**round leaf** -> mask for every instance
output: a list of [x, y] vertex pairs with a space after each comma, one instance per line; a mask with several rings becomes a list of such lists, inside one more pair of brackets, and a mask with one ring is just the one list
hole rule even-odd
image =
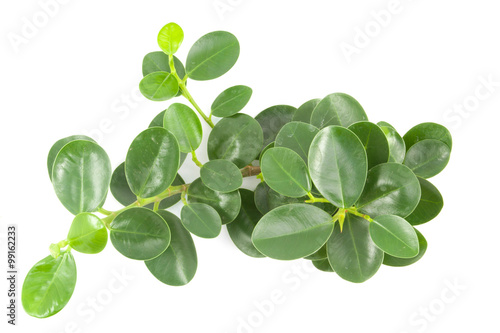
[[164, 118], [163, 127], [173, 134], [178, 141], [180, 151], [184, 153], [188, 153], [195, 150], [200, 146], [202, 138], [202, 125], [196, 113], [189, 107], [180, 103], [174, 103], [165, 111]]
[[52, 173], [53, 165], [57, 155], [62, 148], [68, 143], [77, 140], [84, 140], [88, 141], [95, 142], [93, 139], [87, 136], [83, 135], [74, 135], [59, 140], [52, 146], [49, 152], [47, 160], [47, 166], [50, 180], [52, 181]]
[[203, 203], [193, 203], [183, 206], [181, 213], [181, 221], [185, 228], [196, 236], [204, 238], [216, 238], [220, 233], [222, 225], [220, 216], [215, 209], [208, 205]]
[[344, 127], [347, 127], [356, 122], [369, 120], [365, 112], [359, 103], [352, 97], [343, 93], [334, 93], [327, 96], [320, 101], [312, 113], [310, 123], [320, 129], [332, 125], [336, 125]]
[[213, 160], [204, 164], [200, 171], [200, 176], [204, 184], [209, 188], [213, 190], [225, 193], [237, 190], [242, 184], [243, 178], [240, 169], [233, 163], [227, 160]]
[[224, 91], [216, 98], [211, 107], [211, 111], [214, 116], [219, 117], [228, 117], [233, 115], [237, 113], [243, 109], [251, 98], [252, 92], [252, 88], [242, 85], [238, 85], [229, 88]]
[[187, 74], [191, 79], [198, 80], [210, 80], [221, 76], [231, 69], [237, 61], [239, 55], [240, 49], [239, 43], [236, 37], [231, 33], [223, 31], [216, 31], [207, 34], [198, 39], [191, 48], [188, 55], [186, 63]]
[[313, 260], [312, 263], [318, 270], [325, 272], [334, 272], [333, 268], [331, 267], [330, 263], [327, 258], [325, 259]]
[[440, 173], [445, 168], [449, 161], [451, 150], [448, 145], [440, 141], [432, 139], [425, 139], [427, 140], [420, 141], [411, 146], [407, 152], [404, 164], [408, 166], [417, 176], [424, 178], [430, 178]]
[[419, 225], [430, 221], [436, 217], [440, 212], [443, 207], [443, 199], [439, 191], [433, 184], [426, 180], [418, 177], [421, 189], [421, 197], [419, 202], [417, 206], [413, 212], [405, 218], [410, 224], [415, 225]]
[[388, 162], [390, 153], [388, 140], [382, 129], [376, 124], [366, 121], [360, 121], [349, 126], [349, 129], [356, 134], [364, 146], [367, 154], [368, 164], [368, 170], [377, 165]]
[[65, 145], [59, 152], [54, 162], [53, 168], [52, 179], [53, 184], [56, 194], [61, 202], [69, 211], [75, 215], [84, 212], [94, 212], [102, 205], [106, 197], [111, 177], [111, 167], [109, 158], [104, 150], [94, 142], [81, 140], [75, 140]]
[[89, 213], [80, 213], [74, 218], [67, 237], [67, 240], [70, 246], [77, 251], [82, 253], [93, 254], [101, 252], [107, 244], [108, 236], [107, 230], [101, 219], [94, 215]]
[[423, 235], [416, 229], [414, 229], [417, 235], [418, 239], [419, 247], [419, 254], [412, 258], [400, 258], [392, 256], [386, 253], [384, 256], [383, 264], [385, 265], [397, 267], [401, 267], [410, 265], [416, 262], [422, 258], [426, 251], [427, 247], [427, 242]]
[[322, 99], [313, 99], [309, 101], [300, 106], [296, 111], [293, 116], [292, 121], [298, 121], [306, 123], [310, 123], [311, 116], [314, 109], [321, 100]]
[[310, 174], [315, 185], [321, 194], [337, 207], [349, 208], [356, 202], [364, 188], [367, 172], [367, 157], [363, 145], [353, 132], [345, 128], [337, 126], [329, 126], [320, 131], [316, 136], [311, 144], [308, 161]]
[[[148, 127], [148, 128], [155, 127], [163, 127], [164, 117], [167, 110], [163, 110], [152, 120]], [[180, 165], [181, 167], [187, 157], [187, 153], [180, 152]]]
[[274, 141], [278, 133], [285, 124], [291, 122], [296, 110], [296, 108], [286, 105], [277, 105], [268, 108], [259, 113], [255, 118], [259, 123], [262, 128], [264, 138], [263, 147]]
[[319, 208], [305, 204], [291, 204], [276, 208], [262, 217], [255, 228], [252, 237], [253, 244], [260, 252], [269, 257], [282, 260], [291, 260], [301, 258], [309, 255], [315, 252], [323, 246], [331, 235], [333, 228], [332, 216]]
[[395, 129], [393, 126], [385, 122], [379, 122], [378, 125], [383, 131], [388, 141], [390, 153], [389, 158], [389, 162], [403, 163], [405, 157], [406, 149], [405, 143], [403, 139]]
[[427, 123], [423, 123], [415, 126], [406, 133], [403, 138], [405, 142], [407, 151], [416, 143], [427, 139], [431, 139], [440, 141], [447, 145], [451, 150], [452, 146], [452, 139], [451, 134], [447, 128], [439, 124], [429, 122]]
[[178, 93], [179, 89], [178, 83], [176, 78], [170, 73], [165, 71], [160, 71], [158, 72], [154, 72], [147, 75], [142, 79], [139, 85], [139, 88], [142, 94], [147, 98], [153, 101], [165, 101], [173, 97]]
[[259, 158], [259, 165], [261, 165], [261, 161], [263, 156], [265, 152], [271, 148], [273, 148], [275, 146], [275, 142], [272, 142], [269, 144], [265, 147], [264, 147], [260, 153]]
[[418, 239], [413, 227], [404, 219], [398, 216], [390, 215], [382, 215], [375, 218], [370, 224], [370, 235], [374, 243], [383, 251], [393, 256], [401, 258], [411, 258], [416, 256], [419, 251], [419, 246]]
[[[169, 62], [169, 57], [164, 52], [160, 51], [156, 51], [147, 54], [144, 58], [142, 65], [142, 72], [144, 77], [151, 73], [158, 72], [166, 72], [171, 73]], [[183, 64], [178, 58], [174, 56], [174, 66], [179, 77], [182, 78], [185, 76], [185, 69]]]
[[164, 219], [158, 214], [149, 209], [141, 207], [135, 207], [126, 210], [117, 215], [110, 225], [110, 238], [113, 245], [121, 254], [131, 259], [142, 260], [148, 260], [156, 257], [163, 253], [170, 243], [171, 237], [170, 230]]
[[307, 163], [309, 148], [311, 143], [315, 136], [319, 131], [316, 127], [306, 123], [293, 121], [284, 125], [281, 129], [276, 137], [275, 146], [278, 147], [283, 147], [291, 149], [297, 153]]
[[175, 23], [171, 22], [164, 26], [160, 31], [157, 38], [158, 44], [165, 54], [172, 55], [176, 53], [182, 42], [184, 37], [184, 33], [180, 26]]

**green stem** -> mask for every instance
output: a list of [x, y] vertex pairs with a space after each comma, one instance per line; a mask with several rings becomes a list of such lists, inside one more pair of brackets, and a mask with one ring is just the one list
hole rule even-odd
[[154, 204], [153, 211], [156, 212], [158, 211], [159, 207], [160, 201], [156, 201]]
[[203, 165], [198, 159], [194, 150], [191, 153], [193, 162], [199, 167], [202, 168], [203, 166]]
[[328, 203], [330, 202], [326, 199], [324, 198], [318, 198], [314, 197], [314, 195], [310, 192], [307, 193], [307, 194], [310, 199], [305, 201], [307, 203], [315, 203], [320, 202], [324, 203]]
[[98, 209], [98, 212], [104, 215], [107, 215], [108, 216], [112, 214], [112, 211], [107, 210], [101, 207], [101, 208]]
[[370, 222], [373, 222], [373, 219], [369, 216], [365, 214], [363, 214], [357, 211], [358, 210], [354, 207], [352, 207], [346, 210], [346, 211], [356, 216], [362, 217], [363, 218]]

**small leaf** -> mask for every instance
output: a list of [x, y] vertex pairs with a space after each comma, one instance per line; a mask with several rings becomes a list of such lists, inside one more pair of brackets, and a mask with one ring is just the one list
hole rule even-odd
[[276, 137], [275, 146], [278, 147], [283, 147], [291, 149], [297, 153], [307, 163], [309, 148], [311, 143], [315, 136], [319, 131], [316, 127], [306, 123], [293, 121], [284, 125], [281, 129]]
[[140, 260], [148, 260], [156, 257], [163, 253], [170, 243], [171, 237], [170, 230], [164, 219], [159, 214], [141, 206], [128, 209], [117, 215], [110, 225], [110, 238], [113, 245], [122, 255], [131, 259]]
[[440, 173], [445, 168], [449, 161], [451, 150], [448, 145], [440, 141], [432, 139], [425, 139], [427, 140], [420, 141], [411, 146], [407, 152], [404, 164], [408, 166], [417, 176], [424, 178], [430, 178]]
[[215, 209], [208, 205], [203, 203], [193, 203], [183, 206], [181, 213], [181, 221], [185, 228], [196, 236], [204, 238], [216, 238], [220, 233], [222, 225], [220, 216]]
[[451, 134], [447, 128], [439, 124], [429, 122], [427, 123], [423, 123], [415, 126], [406, 133], [403, 138], [405, 142], [407, 151], [416, 143], [427, 139], [431, 139], [440, 141], [447, 145], [451, 151], [452, 145], [452, 138]]
[[[169, 62], [169, 57], [163, 52], [161, 51], [149, 52], [144, 58], [142, 65], [142, 70], [143, 76], [156, 72], [166, 72], [171, 73]], [[179, 77], [184, 79], [185, 73], [185, 69], [183, 64], [178, 58], [174, 56], [174, 66]]]
[[255, 118], [258, 122], [262, 128], [264, 137], [264, 141], [262, 147], [266, 146], [270, 143], [274, 141], [278, 133], [285, 124], [291, 122], [296, 110], [296, 108], [286, 105], [277, 105], [268, 108], [259, 113]]
[[50, 180], [52, 181], [52, 171], [55, 159], [56, 159], [57, 155], [62, 148], [68, 143], [77, 140], [83, 140], [90, 141], [95, 143], [95, 141], [91, 138], [87, 136], [83, 135], [74, 135], [59, 140], [52, 146], [49, 152], [47, 160], [47, 166]]
[[204, 184], [209, 188], [215, 191], [226, 193], [237, 190], [242, 184], [243, 178], [240, 169], [233, 163], [227, 160], [213, 160], [204, 164], [200, 171], [200, 176]]
[[293, 116], [292, 121], [298, 121], [310, 124], [310, 121], [312, 113], [314, 109], [321, 100], [322, 99], [312, 99], [301, 105], [296, 111]]
[[401, 258], [411, 258], [416, 256], [419, 251], [419, 244], [417, 235], [415, 232], [413, 227], [404, 219], [398, 216], [392, 215], [382, 215], [375, 218], [370, 224], [370, 235], [374, 243], [382, 250], [390, 255]]
[[352, 97], [343, 93], [334, 93], [327, 96], [320, 101], [312, 113], [310, 123], [320, 129], [332, 125], [347, 127], [356, 122], [369, 120], [365, 112], [359, 103]]
[[107, 244], [108, 236], [107, 230], [101, 219], [94, 215], [89, 213], [80, 213], [74, 218], [67, 237], [67, 241], [72, 248], [81, 253], [94, 254], [101, 252]]
[[181, 152], [188, 153], [195, 150], [200, 146], [202, 138], [202, 125], [196, 113], [189, 107], [180, 103], [174, 103], [167, 109], [164, 115], [163, 127], [173, 134], [177, 139]]
[[216, 98], [211, 107], [212, 114], [217, 117], [228, 117], [233, 115], [237, 113], [243, 109], [251, 98], [252, 92], [252, 88], [242, 85], [238, 85], [229, 88], [224, 91]]
[[157, 38], [158, 44], [165, 54], [172, 55], [176, 53], [182, 42], [184, 37], [184, 33], [180, 26], [175, 23], [171, 22], [164, 26], [160, 31]]
[[415, 225], [419, 225], [430, 221], [436, 217], [440, 212], [444, 205], [442, 196], [437, 188], [433, 184], [426, 180], [422, 178], [418, 177], [421, 189], [421, 197], [419, 202], [417, 206], [413, 212], [405, 218], [410, 224]]
[[388, 141], [390, 150], [389, 162], [403, 163], [405, 156], [406, 152], [406, 148], [405, 143], [403, 139], [395, 129], [393, 126], [385, 122], [379, 122], [378, 125], [383, 131]]
[[153, 101], [165, 101], [173, 97], [175, 97], [179, 90], [179, 88], [177, 80], [171, 73], [163, 71], [154, 72], [147, 75], [142, 79], [139, 85], [139, 88], [142, 94], [147, 98]]
[[368, 170], [377, 165], [388, 162], [390, 153], [388, 140], [382, 129], [376, 124], [366, 121], [362, 121], [353, 124], [348, 127], [359, 138], [366, 150], [368, 161]]
[[312, 259], [312, 264], [319, 270], [325, 272], [334, 272], [333, 268], [332, 268], [328, 259], [326, 257], [325, 259], [313, 260]]
[[418, 237], [419, 251], [418, 255], [412, 258], [400, 258], [392, 256], [386, 253], [384, 256], [383, 264], [386, 265], [396, 267], [401, 267], [410, 265], [416, 262], [422, 258], [426, 251], [427, 247], [427, 242], [423, 235], [416, 229], [414, 229]]

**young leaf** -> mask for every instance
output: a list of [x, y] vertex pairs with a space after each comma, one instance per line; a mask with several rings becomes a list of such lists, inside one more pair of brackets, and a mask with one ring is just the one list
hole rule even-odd
[[242, 184], [243, 178], [240, 169], [233, 163], [227, 160], [213, 160], [204, 164], [200, 171], [200, 176], [204, 184], [209, 188], [215, 191], [226, 193], [237, 190]]
[[281, 129], [276, 137], [275, 146], [278, 147], [283, 147], [291, 149], [297, 153], [307, 163], [309, 148], [311, 143], [315, 136], [319, 131], [317, 128], [307, 123], [301, 122], [292, 121], [292, 122], [285, 124]]
[[410, 224], [415, 225], [419, 225], [430, 221], [436, 217], [440, 212], [443, 207], [443, 199], [439, 191], [433, 184], [426, 180], [422, 178], [418, 177], [421, 189], [421, 197], [419, 202], [417, 206], [413, 212], [405, 218]]
[[228, 117], [233, 115], [237, 113], [243, 109], [251, 98], [252, 92], [252, 88], [242, 85], [238, 85], [229, 88], [225, 90], [216, 98], [211, 107], [211, 111], [214, 116], [219, 117]]
[[90, 254], [95, 254], [101, 252], [107, 244], [108, 236], [107, 230], [101, 219], [94, 215], [89, 213], [79, 213], [74, 219], [68, 233], [67, 240], [70, 246], [78, 252]]
[[185, 228], [196, 236], [204, 238], [216, 238], [220, 233], [222, 225], [220, 216], [215, 209], [208, 205], [203, 203], [192, 203], [182, 207], [181, 214], [181, 221]]
[[441, 141], [430, 139], [419, 141], [413, 145], [408, 149], [404, 163], [406, 165], [418, 176], [424, 178], [430, 178], [440, 173], [445, 168], [449, 161], [451, 150], [449, 146]]
[[181, 152], [188, 153], [195, 150], [200, 146], [202, 138], [202, 125], [196, 113], [189, 107], [180, 103], [174, 103], [169, 106], [164, 115], [163, 127], [173, 134], [176, 138]]
[[311, 116], [314, 109], [321, 100], [322, 99], [312, 99], [301, 105], [296, 111], [293, 116], [292, 121], [298, 121], [310, 124]]
[[415, 126], [406, 133], [403, 138], [405, 142], [407, 151], [416, 143], [427, 139], [431, 139], [440, 141], [447, 145], [451, 151], [452, 145], [452, 138], [451, 134], [447, 128], [439, 124], [429, 122], [427, 123], [423, 123]]
[[334, 93], [327, 96], [320, 101], [312, 113], [310, 123], [320, 129], [332, 125], [339, 125], [337, 126], [347, 127], [356, 122], [369, 120], [365, 112], [359, 103], [352, 97], [343, 93]]
[[368, 169], [370, 169], [378, 164], [387, 163], [389, 159], [389, 154], [390, 154], [388, 141], [382, 129], [376, 124], [366, 121], [362, 121], [353, 124], [348, 127], [361, 141], [366, 150], [368, 162]]
[[154, 72], [147, 75], [142, 79], [139, 85], [139, 88], [142, 94], [147, 98], [153, 101], [165, 101], [173, 97], [175, 97], [179, 90], [179, 88], [177, 80], [171, 73], [163, 71]]
[[370, 235], [374, 243], [382, 250], [390, 255], [401, 258], [411, 258], [416, 256], [419, 251], [419, 244], [417, 235], [415, 232], [413, 227], [404, 219], [398, 216], [392, 215], [382, 215], [377, 217], [371, 222], [369, 227]]
[[282, 260], [293, 260], [307, 256], [315, 252], [323, 246], [331, 235], [333, 228], [332, 216], [319, 208], [305, 204], [291, 204], [276, 208], [262, 217], [255, 228], [251, 238], [254, 245], [260, 252], [269, 257]]
[[395, 129], [394, 127], [386, 122], [380, 122], [376, 124], [383, 130], [383, 131], [388, 141], [390, 153], [389, 162], [403, 163], [405, 156], [406, 152], [406, 148], [405, 143], [403, 139]]
[[87, 136], [83, 135], [74, 135], [59, 140], [52, 146], [49, 152], [47, 160], [47, 167], [49, 175], [50, 180], [52, 181], [52, 171], [55, 159], [56, 159], [57, 155], [62, 148], [68, 143], [77, 140], [83, 140], [90, 141], [95, 143], [95, 141], [91, 138]]
[[384, 259], [383, 264], [386, 265], [396, 267], [401, 267], [410, 265], [416, 262], [422, 258], [426, 251], [427, 247], [427, 242], [423, 235], [416, 229], [413, 230], [417, 233], [419, 248], [419, 253], [415, 257], [409, 258], [400, 258], [392, 256], [386, 253], [384, 255]]
[[264, 137], [263, 147], [274, 141], [278, 133], [285, 124], [291, 122], [296, 110], [296, 108], [286, 105], [277, 105], [268, 108], [259, 113], [255, 118], [258, 122], [262, 128]]
[[164, 26], [160, 31], [157, 38], [158, 44], [165, 54], [172, 55], [176, 53], [182, 42], [184, 37], [184, 33], [180, 26], [175, 23], [171, 22]]

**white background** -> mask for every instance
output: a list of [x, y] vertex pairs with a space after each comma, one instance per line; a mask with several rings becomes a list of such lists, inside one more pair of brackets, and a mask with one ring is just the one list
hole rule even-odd
[[[190, 45], [203, 34], [215, 30], [228, 30], [238, 37], [242, 51], [237, 65], [222, 78], [207, 82], [190, 82], [189, 89], [205, 111], [219, 92], [234, 84], [250, 85], [255, 92], [245, 111], [253, 116], [270, 105], [289, 104], [297, 107], [305, 101], [335, 92], [347, 92], [360, 101], [372, 121], [390, 121], [402, 134], [419, 122], [434, 121], [449, 126], [455, 140], [450, 164], [444, 172], [433, 179], [445, 198], [445, 206], [439, 218], [419, 228], [430, 242], [426, 256], [415, 265], [404, 268], [382, 267], [375, 277], [360, 286], [341, 280], [338, 276], [313, 270], [307, 261], [284, 262], [246, 257], [232, 244], [225, 230], [216, 240], [195, 239], [199, 257], [198, 273], [190, 285], [176, 288], [160, 284], [141, 263], [123, 258], [111, 245], [100, 255], [75, 254], [78, 268], [78, 284], [69, 305], [55, 317], [41, 320], [30, 317], [20, 310], [17, 328], [8, 327], [8, 332], [218, 332], [392, 332], [396, 333], [499, 331], [498, 235], [500, 230], [498, 207], [498, 129], [500, 98], [500, 57], [498, 3], [491, 0], [457, 1], [403, 0], [382, 28], [371, 14], [392, 8], [391, 0], [349, 1], [268, 1], [234, 0], [183, 1], [65, 0], [45, 23], [41, 4], [50, 0], [2, 1], [0, 8], [1, 42], [0, 81], [1, 142], [0, 184], [1, 260], [5, 260], [5, 224], [19, 223], [20, 288], [25, 275], [34, 263], [48, 254], [48, 245], [64, 238], [73, 217], [57, 200], [46, 172], [46, 154], [55, 140], [73, 134], [92, 134], [107, 151], [115, 167], [123, 160], [129, 144], [169, 102], [155, 103], [136, 96], [144, 54], [157, 50], [156, 34], [163, 25], [173, 20], [182, 26], [186, 37], [178, 55], [184, 60]], [[0, 283], [1, 331], [5, 326], [6, 282]], [[340, 47], [349, 44], [357, 48], [357, 53], [347, 58]], [[186, 163], [193, 172], [182, 172], [188, 182], [194, 180], [196, 168]], [[371, 29], [369, 41], [360, 40], [358, 30]], [[281, 294], [280, 303], [269, 307], [272, 294]], [[23, 27], [35, 20], [39, 28], [23, 32]], [[127, 274], [129, 281], [117, 282], [114, 275]], [[119, 207], [111, 197], [105, 207], [112, 209]], [[482, 82], [488, 79], [497, 83], [490, 86]], [[226, 7], [224, 12], [215, 10], [217, 5]], [[465, 112], [454, 111], [454, 106], [461, 106]]]

